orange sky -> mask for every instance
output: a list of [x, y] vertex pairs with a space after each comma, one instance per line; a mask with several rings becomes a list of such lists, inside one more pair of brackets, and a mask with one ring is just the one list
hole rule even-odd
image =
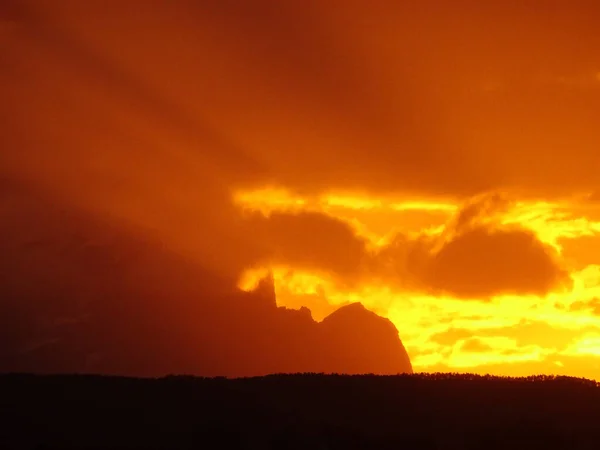
[[599, 201], [600, 83], [600, 9], [595, 1], [425, 1], [421, 2], [297, 1], [276, 2], [180, 1], [147, 7], [146, 2], [11, 0], [0, 5], [0, 66], [1, 130], [0, 175], [48, 193], [65, 206], [154, 235], [169, 249], [246, 285], [268, 268], [274, 271], [279, 304], [311, 307], [317, 319], [346, 301], [359, 301], [395, 323], [417, 371], [448, 370], [504, 374], [563, 373], [600, 379], [600, 205]]

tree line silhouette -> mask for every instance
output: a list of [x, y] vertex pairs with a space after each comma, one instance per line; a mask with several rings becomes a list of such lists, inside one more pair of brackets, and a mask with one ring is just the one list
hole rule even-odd
[[600, 415], [600, 385], [595, 381], [568, 377], [539, 375], [523, 378], [441, 373], [388, 376], [305, 373], [248, 378], [169, 376], [161, 378], [133, 378], [91, 375], [0, 375], [0, 448], [13, 449], [137, 448], [342, 449], [486, 449], [598, 449], [600, 434], [597, 419]]

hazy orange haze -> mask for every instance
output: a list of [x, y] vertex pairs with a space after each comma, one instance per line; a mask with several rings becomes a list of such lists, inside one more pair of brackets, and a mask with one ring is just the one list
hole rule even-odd
[[[600, 168], [600, 9], [595, 1], [456, 1], [389, 2], [333, 1], [237, 2], [220, 0], [165, 2], [150, 7], [145, 1], [6, 1], [0, 7], [0, 176], [48, 193], [71, 211], [81, 211], [159, 239], [170, 250], [247, 288], [267, 270], [273, 270], [279, 304], [292, 307], [309, 306], [319, 319], [341, 304], [357, 300], [394, 322], [417, 371], [453, 370], [503, 374], [560, 373], [600, 379], [600, 204], [598, 176]], [[6, 212], [4, 236], [25, 235], [40, 224], [11, 225]], [[3, 212], [20, 208], [6, 200]]]

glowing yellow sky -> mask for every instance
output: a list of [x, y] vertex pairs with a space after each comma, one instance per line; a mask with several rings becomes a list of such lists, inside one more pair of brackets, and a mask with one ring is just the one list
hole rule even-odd
[[[320, 320], [337, 306], [349, 302], [358, 301], [394, 323], [411, 358], [415, 371], [448, 371], [524, 375], [536, 372], [563, 374], [600, 379], [600, 270], [600, 265], [589, 263], [581, 264], [581, 251], [572, 253], [570, 245], [585, 238], [594, 240], [600, 231], [600, 222], [593, 220], [593, 206], [576, 199], [549, 202], [539, 200], [515, 201], [508, 195], [496, 195], [502, 206], [491, 208], [478, 218], [479, 223], [496, 223], [533, 231], [539, 240], [555, 250], [558, 263], [568, 271], [573, 284], [568, 289], [541, 295], [497, 295], [490, 299], [468, 299], [403, 289], [378, 279], [361, 278], [358, 284], [343, 284], [328, 270], [310, 270], [281, 265], [248, 269], [240, 280], [240, 286], [248, 290], [269, 271], [273, 272], [278, 305], [292, 308], [311, 307], [315, 319]], [[266, 216], [277, 211], [293, 214], [305, 211], [317, 212], [350, 224], [356, 234], [368, 240], [371, 252], [379, 252], [397, 231], [415, 235], [422, 234], [439, 238], [443, 241], [464, 205], [448, 200], [375, 198], [362, 194], [355, 195], [333, 193], [312, 198], [299, 196], [279, 188], [267, 188], [235, 193], [234, 198], [239, 207], [247, 211], [259, 211]], [[586, 262], [596, 257], [591, 249]]]

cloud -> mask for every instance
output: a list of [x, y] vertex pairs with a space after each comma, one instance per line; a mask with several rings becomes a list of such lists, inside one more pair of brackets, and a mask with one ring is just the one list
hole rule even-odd
[[491, 346], [480, 338], [471, 338], [464, 341], [463, 342], [460, 348], [462, 352], [480, 353], [484, 353], [489, 352], [494, 350], [492, 346]]
[[424, 288], [460, 297], [485, 299], [500, 294], [544, 295], [556, 289], [571, 285], [571, 280], [567, 271], [561, 267], [558, 254], [553, 248], [541, 242], [533, 232], [517, 225], [503, 226], [503, 218], [515, 203], [513, 198], [500, 192], [492, 192], [473, 197], [466, 202], [448, 222], [439, 236], [423, 237], [418, 241], [410, 242], [407, 248], [411, 248], [414, 255], [420, 255], [418, 259], [413, 258], [408, 271], [417, 274]]
[[384, 245], [371, 249], [347, 222], [318, 212], [272, 212], [268, 215], [252, 213], [246, 215], [247, 234], [264, 244], [264, 254], [255, 262], [259, 265], [291, 267], [300, 270], [314, 270], [334, 275], [340, 287], [359, 284], [392, 286], [399, 291], [449, 294], [461, 298], [488, 299], [498, 294], [543, 295], [558, 289], [569, 287], [572, 282], [568, 272], [562, 266], [555, 249], [541, 242], [532, 231], [514, 225], [503, 225], [503, 219], [514, 203], [513, 199], [501, 193], [491, 193], [470, 198], [449, 220], [440, 235], [424, 233], [413, 235], [398, 232]]
[[451, 327], [444, 331], [431, 335], [430, 341], [447, 349], [461, 344], [461, 342], [468, 343], [476, 339], [482, 340], [485, 344], [502, 351], [506, 351], [505, 339], [509, 338], [516, 348], [524, 348], [537, 345], [543, 348], [561, 349], [565, 347], [584, 332], [592, 332], [596, 330], [594, 326], [575, 328], [566, 328], [539, 320], [528, 320], [524, 319], [516, 323], [508, 323], [504, 326], [486, 327], [480, 327], [477, 323], [467, 324], [462, 328]]
[[514, 205], [515, 199], [502, 192], [491, 191], [478, 195], [466, 200], [463, 205], [446, 226], [446, 231], [456, 235], [493, 221], [500, 215], [509, 211], [510, 207]]
[[541, 242], [533, 232], [516, 225], [503, 225], [503, 218], [514, 203], [513, 199], [501, 193], [491, 193], [470, 198], [448, 221], [439, 235], [424, 234], [412, 236], [399, 233], [386, 245], [377, 250], [371, 257], [369, 266], [370, 276], [383, 280], [405, 290], [448, 294], [462, 298], [486, 299], [499, 294], [543, 295], [555, 290], [571, 286], [572, 282], [568, 272], [562, 267], [560, 258], [555, 249]]
[[595, 315], [600, 316], [600, 299], [596, 298], [586, 301], [577, 301], [573, 303], [569, 306], [569, 311], [577, 312], [584, 311], [590, 312]]
[[265, 253], [259, 261], [270, 265], [284, 265], [291, 266], [297, 269], [310, 269], [329, 272], [343, 279], [349, 280], [358, 274], [366, 256], [366, 241], [356, 235], [353, 230], [347, 223], [323, 214], [310, 212], [290, 213], [274, 212], [267, 216], [260, 214], [251, 214], [246, 216], [246, 231], [251, 238], [257, 241], [263, 246]]
[[443, 346], [452, 346], [458, 341], [463, 340], [467, 340], [472, 337], [475, 331], [461, 328], [457, 328], [450, 327], [446, 331], [434, 334], [429, 338], [433, 342], [439, 344]]
[[371, 253], [365, 268], [365, 278], [369, 280], [410, 292], [426, 290], [423, 284], [423, 278], [431, 257], [432, 250], [437, 240], [429, 236], [420, 235], [416, 237], [397, 232], [388, 244]]
[[526, 294], [543, 295], [570, 282], [569, 274], [558, 265], [550, 248], [542, 244], [533, 233], [525, 230], [497, 230], [481, 227], [465, 233], [444, 245], [431, 259], [428, 265], [426, 279], [427, 284], [435, 289], [461, 297], [484, 298], [499, 294]]

